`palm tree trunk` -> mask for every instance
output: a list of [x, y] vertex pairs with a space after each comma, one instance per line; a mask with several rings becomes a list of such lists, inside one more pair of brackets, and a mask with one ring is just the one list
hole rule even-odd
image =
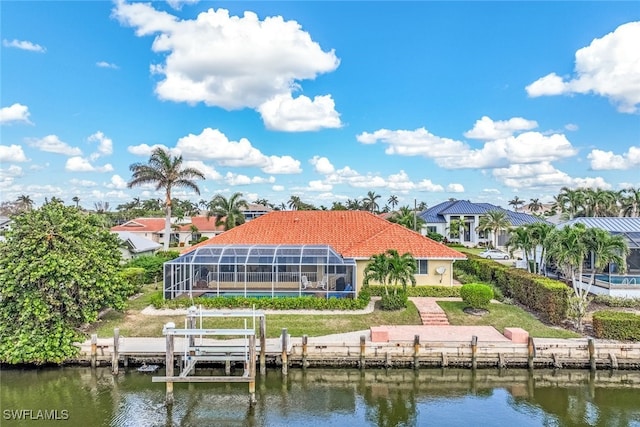
[[165, 219], [164, 240], [163, 244], [164, 246], [164, 251], [168, 251], [169, 249], [170, 238], [171, 234], [171, 205], [167, 204], [165, 209], [166, 213]]

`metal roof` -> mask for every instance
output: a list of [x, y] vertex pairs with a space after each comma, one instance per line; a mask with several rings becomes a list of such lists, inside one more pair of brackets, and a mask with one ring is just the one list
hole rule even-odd
[[611, 232], [640, 232], [640, 217], [579, 217], [559, 224], [559, 226], [571, 225], [579, 223], [583, 224], [587, 227], [592, 228], [599, 228]]
[[494, 210], [505, 212], [512, 225], [517, 227], [522, 225], [540, 222], [547, 222], [543, 219], [529, 214], [510, 211], [498, 206], [487, 203], [473, 203], [467, 200], [456, 200], [441, 203], [430, 208], [419, 215], [427, 223], [446, 223], [445, 215], [481, 215]]

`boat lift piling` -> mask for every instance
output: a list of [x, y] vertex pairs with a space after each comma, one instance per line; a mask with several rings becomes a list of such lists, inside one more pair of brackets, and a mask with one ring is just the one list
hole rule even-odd
[[[256, 317], [260, 319], [260, 361], [262, 370], [262, 364], [265, 359], [266, 343], [266, 331], [265, 316], [263, 312], [240, 310], [226, 312], [218, 310], [203, 310], [202, 308], [190, 307], [185, 322], [185, 329], [177, 329], [174, 323], [170, 322], [164, 325], [163, 333], [166, 337], [166, 373], [164, 377], [158, 376], [152, 378], [152, 382], [166, 382], [166, 405], [172, 405], [174, 401], [173, 386], [174, 382], [245, 382], [249, 384], [250, 404], [256, 403], [255, 392], [256, 364]], [[238, 329], [212, 329], [203, 327], [203, 318], [216, 317], [222, 318], [235, 317], [244, 318], [244, 328]], [[226, 376], [202, 376], [194, 375], [197, 362], [225, 362]], [[183, 336], [185, 340], [184, 354], [181, 358], [180, 373], [176, 376], [174, 372], [175, 355], [174, 350], [174, 336]], [[232, 361], [243, 362], [244, 366], [242, 375], [231, 375], [230, 368]], [[203, 337], [237, 337], [231, 340], [217, 339], [206, 343]], [[247, 324], [247, 317], [253, 320], [250, 328]]]

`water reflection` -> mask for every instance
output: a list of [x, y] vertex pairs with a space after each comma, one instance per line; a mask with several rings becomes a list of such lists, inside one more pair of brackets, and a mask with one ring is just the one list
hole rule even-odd
[[168, 407], [164, 405], [164, 384], [151, 382], [151, 376], [130, 370], [114, 378], [108, 370], [73, 367], [35, 370], [4, 370], [0, 373], [2, 414], [1, 425], [34, 425], [32, 420], [16, 420], [12, 411], [67, 410], [72, 425], [111, 426], [280, 426], [312, 424], [316, 426], [421, 426], [426, 425], [541, 426], [640, 426], [640, 406], [637, 395], [640, 390], [640, 371], [560, 371], [424, 369], [416, 372], [409, 370], [333, 370], [327, 369], [291, 370], [285, 378], [279, 371], [270, 371], [256, 383], [256, 406], [250, 407], [247, 384], [175, 384], [175, 405]]

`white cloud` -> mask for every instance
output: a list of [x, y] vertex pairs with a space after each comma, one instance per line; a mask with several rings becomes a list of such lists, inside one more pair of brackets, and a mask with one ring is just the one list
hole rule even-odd
[[577, 124], [569, 123], [565, 125], [564, 128], [569, 131], [576, 131], [580, 128], [579, 127]]
[[194, 4], [198, 3], [199, 0], [167, 0], [167, 3], [173, 8], [177, 10], [181, 9], [183, 5], [187, 4]]
[[14, 103], [14, 104], [8, 107], [4, 107], [0, 109], [0, 124], [10, 124], [14, 122], [23, 122], [29, 124], [33, 124], [29, 119], [30, 113], [27, 106], [18, 103]]
[[519, 117], [515, 117], [505, 121], [494, 121], [490, 118], [484, 115], [481, 119], [477, 120], [472, 129], [464, 133], [465, 137], [473, 139], [488, 140], [493, 140], [501, 138], [506, 138], [512, 136], [516, 132], [534, 129], [538, 127], [538, 123], [535, 121], [529, 120]]
[[86, 159], [79, 156], [74, 156], [67, 159], [65, 166], [65, 170], [72, 172], [109, 172], [113, 171], [113, 167], [110, 163], [103, 166], [95, 166], [91, 164], [89, 159]]
[[203, 159], [216, 161], [220, 166], [243, 167], [259, 167], [264, 173], [275, 174], [282, 174], [301, 173], [300, 162], [289, 156], [266, 156], [253, 146], [248, 139], [242, 138], [238, 141], [231, 141], [221, 132], [217, 129], [206, 128], [198, 135], [190, 134], [178, 140], [176, 147], [183, 155], [185, 159]]
[[22, 146], [13, 144], [9, 146], [0, 145], [0, 162], [24, 162], [28, 161], [23, 150]]
[[97, 152], [90, 154], [90, 159], [93, 161], [102, 156], [111, 155], [113, 151], [113, 143], [111, 139], [107, 137], [100, 131], [99, 131], [89, 136], [88, 141], [91, 142], [98, 142]]
[[302, 95], [294, 99], [290, 93], [278, 95], [260, 105], [258, 108], [267, 129], [292, 132], [309, 131], [316, 131], [325, 128], [338, 128], [342, 126], [340, 119], [339, 114], [335, 109], [335, 104], [331, 95], [319, 96], [314, 97], [313, 101], [309, 98]]
[[17, 40], [18, 39], [11, 40], [3, 39], [2, 45], [6, 47], [42, 53], [46, 52], [46, 49], [44, 47], [29, 41]]
[[283, 185], [274, 185], [271, 187], [273, 191], [280, 192], [284, 191], [284, 189], [285, 189]]
[[463, 193], [465, 190], [463, 185], [458, 183], [452, 183], [447, 185], [447, 192], [458, 193]]
[[[81, 180], [74, 178], [73, 178], [68, 181], [73, 185], [74, 185], [82, 187], [94, 187], [98, 185], [96, 182], [89, 180]], [[125, 182], [125, 186], [126, 188], [126, 184]]]
[[611, 151], [605, 151], [597, 149], [592, 150], [590, 154], [586, 157], [591, 161], [591, 169], [596, 170], [623, 170], [640, 167], [640, 147], [631, 146], [626, 153], [619, 155], [615, 154]]
[[410, 156], [421, 155], [430, 158], [436, 158], [453, 156], [460, 152], [468, 149], [465, 143], [447, 138], [442, 138], [432, 134], [424, 128], [413, 130], [395, 130], [381, 129], [372, 133], [364, 132], [356, 137], [359, 142], [366, 144], [373, 144], [379, 141], [389, 145], [385, 150], [385, 154], [396, 154]]
[[[153, 51], [164, 53], [165, 63], [151, 65], [151, 71], [162, 79], [156, 84], [156, 93], [160, 99], [193, 104], [202, 102], [210, 106], [217, 106], [230, 110], [248, 107], [255, 109], [278, 96], [289, 96], [300, 87], [299, 81], [314, 79], [320, 74], [334, 71], [339, 66], [339, 60], [332, 49], [326, 53], [296, 21], [286, 21], [280, 16], [267, 17], [262, 20], [253, 12], [247, 11], [241, 16], [230, 16], [228, 10], [211, 8], [201, 13], [194, 19], [180, 19], [166, 12], [156, 10], [148, 3], [138, 3], [128, 4], [120, 0], [113, 10], [113, 15], [123, 25], [134, 27], [138, 36], [156, 35], [152, 47]], [[272, 112], [269, 105], [263, 108], [268, 111], [262, 114], [278, 129], [299, 128], [307, 130], [310, 125], [324, 127], [327, 123], [335, 127], [335, 110], [328, 111], [328, 100], [315, 98], [314, 105], [306, 105], [305, 110], [313, 106], [313, 120], [304, 124], [287, 125], [279, 115]], [[289, 103], [285, 103], [284, 113], [290, 114]], [[329, 117], [318, 120], [319, 112]]]
[[436, 184], [435, 184], [429, 179], [423, 179], [416, 185], [417, 189], [421, 191], [434, 192], [440, 192], [444, 191], [444, 190], [443, 186]]
[[227, 172], [224, 179], [230, 185], [245, 185], [256, 184], [275, 183], [275, 177], [268, 177], [268, 178], [256, 176], [252, 178], [248, 176], [240, 174], [235, 174], [231, 172]]
[[3, 200], [7, 197], [8, 190], [14, 185], [15, 178], [22, 176], [23, 172], [22, 168], [18, 166], [14, 165], [10, 165], [7, 169], [0, 168], [0, 186], [3, 190]]
[[492, 173], [495, 178], [506, 186], [514, 189], [529, 188], [538, 188], [543, 187], [560, 188], [564, 186], [571, 187], [579, 187], [586, 186], [607, 189], [612, 187], [600, 177], [574, 178], [556, 168], [548, 162], [542, 162], [537, 164], [528, 164], [512, 165], [507, 168], [494, 169]]
[[82, 152], [79, 148], [70, 146], [66, 143], [62, 141], [55, 135], [49, 135], [39, 139], [33, 138], [27, 139], [27, 143], [32, 146], [42, 151], [66, 155], [69, 156], [78, 156], [82, 154]]
[[118, 65], [114, 63], [110, 63], [105, 61], [100, 61], [96, 63], [96, 66], [100, 68], [119, 69], [119, 67]]
[[578, 153], [564, 135], [560, 134], [544, 135], [538, 132], [525, 132], [517, 135], [486, 142], [480, 149], [472, 149], [469, 145], [462, 142], [436, 136], [423, 128], [412, 131], [404, 130], [394, 131], [383, 129], [370, 133], [365, 132], [357, 136], [357, 140], [366, 144], [371, 144], [379, 141], [389, 144], [384, 153], [411, 156], [420, 155], [434, 160], [438, 165], [447, 169], [487, 168], [502, 167], [515, 163], [519, 164], [534, 163], [544, 161], [551, 161], [573, 156]]
[[320, 180], [313, 180], [311, 181], [310, 181], [306, 190], [310, 191], [319, 192], [328, 192], [332, 190], [333, 186], [330, 184], [324, 183]]
[[315, 167], [315, 171], [319, 173], [324, 175], [332, 173], [336, 170], [327, 157], [314, 156], [309, 162]]
[[221, 174], [212, 167], [208, 165], [201, 161], [195, 160], [188, 160], [183, 162], [184, 166], [187, 167], [194, 168], [198, 170], [203, 173], [206, 179], [219, 180], [222, 178]]
[[294, 174], [301, 173], [300, 162], [290, 156], [269, 156], [267, 159], [267, 164], [263, 167], [261, 169], [263, 172], [271, 174]]
[[104, 185], [108, 188], [119, 189], [119, 190], [126, 189], [127, 187], [127, 181], [123, 179], [120, 175], [116, 174], [111, 177], [110, 182], [110, 183]]
[[157, 148], [161, 148], [166, 150], [169, 148], [160, 144], [155, 144], [151, 146], [147, 144], [139, 144], [141, 145], [127, 147], [127, 151], [135, 155], [140, 156], [149, 157], [153, 151]]
[[532, 97], [578, 93], [583, 94], [592, 93], [609, 98], [617, 107], [619, 112], [632, 113], [638, 111], [637, 105], [640, 101], [640, 50], [637, 45], [640, 38], [640, 22], [630, 22], [620, 26], [614, 31], [598, 39], [594, 39], [589, 46], [579, 49], [575, 55], [575, 78], [566, 80], [554, 73], [548, 74], [526, 87], [527, 94]]

